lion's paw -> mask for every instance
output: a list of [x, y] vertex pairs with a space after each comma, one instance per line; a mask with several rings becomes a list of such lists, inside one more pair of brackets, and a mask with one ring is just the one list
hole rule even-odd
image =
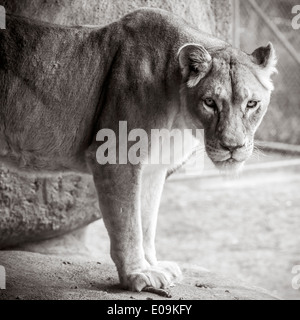
[[147, 269], [140, 272], [135, 272], [131, 274], [127, 277], [127, 286], [129, 290], [134, 291], [141, 292], [144, 288], [151, 287], [157, 289], [164, 289], [172, 286], [174, 282], [180, 280], [182, 274], [180, 268], [176, 263], [168, 262], [159, 262], [156, 266], [152, 266]]

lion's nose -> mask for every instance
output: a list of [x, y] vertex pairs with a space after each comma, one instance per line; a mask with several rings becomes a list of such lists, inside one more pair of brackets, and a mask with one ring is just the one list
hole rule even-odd
[[220, 143], [221, 146], [224, 150], [229, 151], [232, 153], [237, 150], [244, 147], [246, 145], [244, 144], [228, 145], [229, 144]]

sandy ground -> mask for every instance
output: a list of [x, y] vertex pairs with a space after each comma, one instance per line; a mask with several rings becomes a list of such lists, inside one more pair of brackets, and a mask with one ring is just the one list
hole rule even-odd
[[294, 265], [300, 265], [300, 238], [299, 234], [300, 218], [300, 168], [293, 168], [275, 172], [252, 174], [236, 182], [195, 180], [182, 183], [168, 183], [165, 189], [159, 221], [157, 244], [159, 256], [186, 262], [197, 263], [213, 271], [237, 277], [256, 285], [261, 286], [286, 299], [300, 299], [300, 292], [293, 289], [291, 284], [293, 276], [292, 269]]

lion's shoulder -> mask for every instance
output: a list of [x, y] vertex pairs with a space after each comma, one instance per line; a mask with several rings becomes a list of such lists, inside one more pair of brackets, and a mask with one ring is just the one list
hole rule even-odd
[[138, 43], [146, 39], [147, 43], [153, 43], [156, 47], [160, 45], [163, 47], [158, 49], [167, 49], [169, 44], [172, 44], [177, 51], [182, 45], [188, 43], [198, 43], [207, 47], [221, 47], [223, 48], [229, 45], [224, 41], [219, 39], [214, 36], [196, 28], [192, 22], [184, 19], [178, 15], [162, 9], [152, 8], [141, 8], [132, 12], [120, 19], [117, 23], [124, 33], [124, 37], [128, 42], [131, 37]]

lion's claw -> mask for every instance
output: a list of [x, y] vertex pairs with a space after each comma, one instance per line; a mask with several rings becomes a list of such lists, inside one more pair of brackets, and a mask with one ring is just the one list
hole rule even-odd
[[158, 289], [151, 287], [146, 287], [141, 291], [151, 293], [164, 297], [168, 298], [172, 298], [172, 295], [167, 291], [163, 289]]

